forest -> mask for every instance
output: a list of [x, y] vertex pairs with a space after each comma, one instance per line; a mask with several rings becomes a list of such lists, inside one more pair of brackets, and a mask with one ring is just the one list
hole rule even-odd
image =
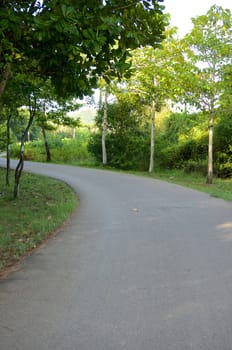
[[[212, 184], [214, 177], [228, 178], [232, 176], [232, 18], [230, 10], [215, 5], [210, 8], [207, 13], [192, 19], [193, 29], [181, 39], [178, 35], [178, 30], [169, 26], [170, 15], [164, 14], [165, 1], [76, 1], [64, 0], [62, 5], [55, 1], [4, 1], [0, 6], [0, 31], [1, 39], [0, 62], [0, 151], [6, 154], [8, 167], [5, 183], [9, 182], [10, 156], [19, 160], [15, 173], [14, 197], [17, 197], [24, 160], [49, 161], [88, 166], [103, 166], [117, 169], [153, 172], [163, 169], [181, 169], [187, 173], [198, 172], [204, 175], [208, 184]], [[96, 111], [95, 120], [87, 124], [74, 113], [86, 103], [91, 104]], [[98, 98], [92, 97], [95, 90]]]

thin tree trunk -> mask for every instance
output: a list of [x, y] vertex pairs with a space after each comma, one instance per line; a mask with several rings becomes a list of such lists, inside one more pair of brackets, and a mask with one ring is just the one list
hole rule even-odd
[[149, 169], [149, 173], [152, 173], [154, 170], [154, 159], [155, 141], [155, 101], [154, 99], [152, 103], [151, 120], [151, 130], [150, 147], [150, 160]]
[[6, 159], [6, 185], [9, 186], [10, 182], [10, 151], [10, 125], [11, 115], [9, 115], [7, 119], [7, 139], [6, 154], [7, 158]]
[[0, 81], [0, 97], [1, 97], [5, 89], [7, 83], [10, 78], [12, 73], [11, 70], [11, 65], [9, 64], [7, 64], [5, 70], [3, 72], [2, 77]]
[[101, 109], [102, 107], [102, 88], [100, 88], [99, 93], [99, 104], [98, 108]]
[[211, 109], [210, 113], [209, 130], [209, 134], [208, 151], [208, 167], [207, 180], [207, 184], [212, 184], [213, 182], [213, 138], [214, 120], [214, 113]]
[[14, 198], [17, 198], [19, 195], [19, 186], [21, 175], [23, 169], [24, 163], [24, 141], [21, 142], [20, 151], [20, 156], [19, 161], [16, 168], [15, 172], [15, 176], [14, 193]]
[[49, 162], [51, 161], [51, 154], [49, 145], [47, 139], [45, 127], [46, 123], [46, 103], [44, 102], [43, 108], [44, 114], [45, 120], [44, 118], [45, 122], [43, 123], [42, 121], [41, 128], [44, 141], [44, 143], [46, 154], [46, 161]]
[[29, 101], [30, 115], [28, 123], [26, 128], [23, 134], [21, 139], [20, 152], [19, 161], [16, 168], [15, 172], [15, 176], [14, 193], [13, 192], [14, 198], [17, 198], [19, 194], [19, 188], [20, 180], [24, 164], [24, 146], [26, 138], [28, 134], [28, 132], [33, 122], [36, 110], [36, 98], [34, 95], [33, 107], [32, 105], [31, 98], [29, 95]]
[[51, 161], [51, 154], [49, 146], [46, 135], [45, 127], [43, 126], [41, 127], [42, 131], [42, 134], [44, 139], [44, 143], [46, 154], [46, 161], [49, 162]]
[[107, 101], [108, 95], [106, 90], [105, 89], [104, 100], [104, 111], [103, 115], [102, 130], [102, 161], [103, 165], [106, 165], [107, 163], [107, 158], [106, 141], [107, 123]]

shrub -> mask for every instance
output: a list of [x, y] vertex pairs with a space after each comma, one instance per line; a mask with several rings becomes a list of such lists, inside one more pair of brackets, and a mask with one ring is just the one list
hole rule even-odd
[[207, 161], [205, 160], [191, 160], [191, 159], [183, 163], [183, 170], [187, 173], [198, 172], [205, 176], [206, 176], [207, 170]]
[[[93, 162], [93, 158], [88, 151], [87, 146], [86, 136], [73, 139], [63, 139], [53, 134], [48, 136], [48, 141], [51, 154], [52, 161], [59, 162], [88, 164]], [[38, 141], [27, 142], [25, 145], [25, 160], [42, 161], [46, 161], [46, 156], [45, 147], [43, 141], [40, 140]], [[20, 144], [14, 144], [12, 147], [12, 151], [11, 153], [12, 157], [17, 158], [19, 157], [19, 150]], [[78, 135], [80, 136], [80, 131]]]
[[232, 146], [229, 146], [228, 149], [227, 153], [225, 152], [217, 152], [215, 155], [215, 172], [218, 177], [225, 178], [232, 177]]
[[175, 169], [186, 169], [197, 168], [202, 169], [203, 165], [207, 155], [207, 143], [203, 140], [194, 140], [190, 139], [183, 142], [176, 143], [165, 147], [165, 144], [163, 140], [158, 140], [157, 146], [156, 159], [160, 167]]
[[[139, 170], [143, 171], [148, 169], [149, 161], [149, 138], [146, 138], [142, 133], [138, 133], [132, 135], [128, 133], [108, 134], [106, 138], [107, 158], [107, 163], [111, 166], [119, 169], [128, 170]], [[91, 136], [88, 145], [88, 149], [95, 158], [99, 163], [102, 161], [102, 152], [101, 137], [100, 133], [96, 133]]]

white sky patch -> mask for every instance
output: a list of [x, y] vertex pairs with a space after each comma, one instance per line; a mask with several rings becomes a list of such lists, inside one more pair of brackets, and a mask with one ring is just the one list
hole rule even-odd
[[181, 37], [188, 33], [192, 29], [192, 25], [191, 18], [201, 15], [205, 15], [212, 5], [217, 5], [222, 7], [225, 9], [230, 9], [232, 13], [232, 0], [164, 0], [163, 4], [165, 7], [165, 13], [169, 13], [171, 16], [171, 21], [170, 25], [178, 27], [178, 32], [180, 37]]

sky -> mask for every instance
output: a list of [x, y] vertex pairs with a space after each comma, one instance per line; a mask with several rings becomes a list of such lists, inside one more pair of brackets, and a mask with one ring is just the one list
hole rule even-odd
[[178, 32], [180, 37], [181, 37], [191, 30], [192, 27], [191, 18], [197, 16], [206, 14], [209, 9], [215, 4], [222, 7], [226, 9], [230, 9], [232, 12], [232, 0], [164, 0], [162, 4], [165, 6], [165, 13], [169, 13], [171, 16], [171, 21], [170, 25], [178, 27]]

